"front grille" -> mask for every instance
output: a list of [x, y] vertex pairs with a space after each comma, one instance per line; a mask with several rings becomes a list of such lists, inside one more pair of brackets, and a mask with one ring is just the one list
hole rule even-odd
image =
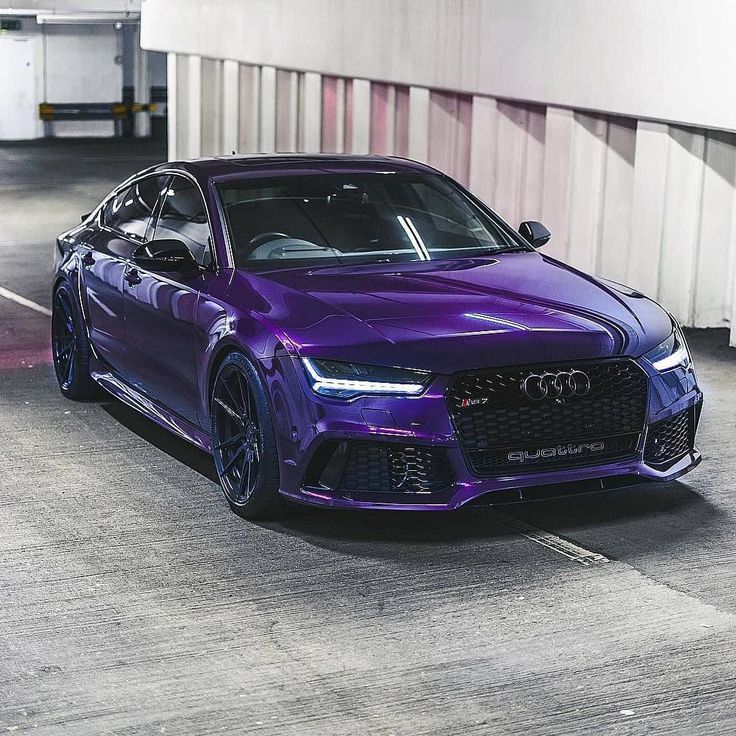
[[[521, 465], [529, 469], [552, 465], [567, 467], [634, 455], [645, 423], [647, 404], [647, 375], [632, 361], [625, 358], [595, 362], [490, 369], [457, 375], [447, 391], [447, 402], [459, 442], [473, 471], [479, 475], [491, 475]], [[530, 399], [522, 391], [522, 383], [531, 374], [583, 371], [591, 382], [587, 395], [559, 398]], [[603, 449], [552, 455], [549, 449], [572, 444], [576, 448], [581, 443], [603, 443]], [[520, 452], [533, 456], [521, 463], [508, 455]], [[536, 450], [547, 450], [535, 458]]]
[[446, 451], [440, 448], [365, 441], [343, 441], [326, 444], [320, 452], [316, 454], [305, 479], [305, 485], [353, 498], [381, 495], [412, 496], [417, 494], [425, 496], [450, 489], [454, 478]]
[[651, 425], [648, 431], [644, 454], [644, 461], [651, 465], [660, 466], [672, 463], [680, 458], [693, 449], [696, 419], [693, 409], [689, 409], [661, 422]]

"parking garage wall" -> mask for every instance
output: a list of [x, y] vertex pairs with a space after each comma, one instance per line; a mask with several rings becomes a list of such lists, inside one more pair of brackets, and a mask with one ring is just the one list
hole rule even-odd
[[736, 259], [736, 134], [437, 89], [334, 76], [170, 53], [168, 62], [170, 159], [237, 152], [344, 152], [400, 155], [428, 162], [467, 185], [511, 223], [540, 218], [554, 234], [546, 251], [574, 266], [629, 285], [663, 302], [686, 326], [727, 327], [734, 324], [734, 263]]

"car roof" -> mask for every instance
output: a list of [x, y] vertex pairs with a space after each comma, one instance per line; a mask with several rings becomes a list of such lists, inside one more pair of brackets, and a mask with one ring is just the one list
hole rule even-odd
[[437, 170], [425, 164], [404, 158], [391, 156], [332, 154], [290, 154], [265, 154], [243, 155], [236, 154], [169, 162], [152, 167], [149, 171], [180, 169], [191, 174], [199, 180], [262, 177], [269, 174], [280, 175], [353, 172], [370, 173], [407, 173], [438, 174]]

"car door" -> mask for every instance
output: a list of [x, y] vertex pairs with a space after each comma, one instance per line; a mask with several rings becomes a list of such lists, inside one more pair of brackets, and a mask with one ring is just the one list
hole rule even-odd
[[155, 224], [154, 239], [172, 238], [184, 241], [203, 270], [199, 274], [158, 273], [130, 263], [126, 275], [124, 289], [124, 306], [127, 344], [129, 348], [128, 364], [133, 385], [171, 411], [192, 423], [197, 424], [198, 379], [194, 328], [199, 292], [212, 266], [212, 255], [210, 231], [205, 204], [197, 184], [183, 176], [173, 175], [163, 195]]
[[142, 179], [116, 192], [103, 205], [96, 225], [79, 246], [79, 260], [83, 299], [90, 340], [97, 354], [107, 368], [122, 377], [126, 376], [126, 352], [123, 307], [123, 284], [128, 261], [135, 247], [145, 241], [147, 231], [152, 226], [151, 217], [162, 187], [169, 178], [159, 176]]

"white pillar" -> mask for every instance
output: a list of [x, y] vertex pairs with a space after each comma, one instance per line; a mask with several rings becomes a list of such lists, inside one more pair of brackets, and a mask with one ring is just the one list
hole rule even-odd
[[545, 147], [545, 129], [546, 109], [535, 106], [531, 106], [528, 110], [525, 131], [525, 169], [523, 176], [519, 214], [519, 220], [542, 220]]
[[606, 146], [606, 122], [603, 118], [577, 114], [574, 120], [574, 144], [572, 152], [570, 184], [570, 213], [567, 259], [570, 264], [587, 272], [594, 272], [598, 261], [599, 243]]
[[497, 106], [496, 133], [494, 164], [495, 172], [493, 177], [495, 181], [495, 188], [491, 199], [494, 209], [515, 228], [519, 224], [520, 218], [522, 191], [526, 166], [526, 129], [528, 114], [525, 106], [498, 101]]
[[261, 69], [260, 90], [260, 129], [259, 152], [264, 153], [273, 153], [276, 149], [276, 68], [264, 65]]
[[223, 64], [222, 75], [222, 149], [226, 154], [238, 150], [239, 106], [239, 65], [237, 61], [225, 60]]
[[276, 100], [275, 147], [276, 152], [293, 152], [297, 150], [299, 111], [299, 73], [285, 70], [276, 70], [275, 95]]
[[363, 154], [370, 153], [370, 82], [362, 79], [352, 79], [352, 86], [352, 153]]
[[692, 324], [696, 260], [701, 218], [703, 178], [703, 162], [705, 139], [702, 133], [688, 129], [670, 128], [669, 134], [661, 249], [660, 254], [658, 300], [684, 324]]
[[430, 93], [429, 89], [417, 87], [410, 87], [409, 95], [408, 157], [423, 162], [427, 162], [429, 158], [429, 125]]
[[177, 55], [174, 53], [167, 53], [167, 124], [168, 150], [167, 154], [169, 161], [174, 160], [178, 158], [177, 147], [178, 117], [178, 95], [177, 91], [178, 79], [178, 66]]
[[495, 165], [498, 113], [496, 100], [488, 97], [474, 96], [472, 100], [470, 170], [469, 189], [489, 206], [495, 208], [494, 196], [495, 190]]
[[637, 125], [633, 196], [631, 245], [629, 257], [627, 283], [647, 295], [656, 298], [659, 286], [659, 273], [664, 215], [665, 193], [669, 136], [667, 124], [641, 121]]
[[184, 157], [189, 158], [194, 158], [201, 155], [201, 111], [202, 107], [201, 100], [201, 56], [191, 54], [188, 58], [186, 113], [186, 149]]
[[602, 216], [600, 230], [600, 244], [599, 257], [596, 272], [605, 277], [621, 283], [626, 283], [628, 275], [628, 263], [630, 248], [634, 174], [634, 162], [636, 139], [636, 125], [634, 121], [617, 121], [609, 120], [607, 138]]
[[309, 72], [303, 73], [300, 100], [300, 121], [299, 151], [311, 153], [317, 153], [321, 151], [322, 110], [322, 79], [320, 74]]
[[239, 88], [238, 143], [237, 150], [241, 153], [254, 153], [260, 151], [260, 90], [261, 74], [260, 67], [240, 64], [239, 73]]
[[553, 107], [548, 107], [546, 116], [542, 221], [551, 232], [552, 236], [549, 245], [545, 247], [545, 252], [553, 256], [564, 260], [567, 256], [570, 216], [570, 180], [575, 121], [572, 111]]
[[207, 156], [223, 154], [222, 141], [223, 108], [222, 99], [223, 75], [223, 61], [202, 58], [201, 63], [200, 130], [200, 155]]
[[[150, 86], [149, 53], [140, 47], [140, 25], [137, 25], [133, 37], [134, 52], [133, 65], [134, 97], [133, 103], [150, 104]], [[151, 133], [150, 112], [136, 112], [134, 116], [134, 137], [148, 137]]]

